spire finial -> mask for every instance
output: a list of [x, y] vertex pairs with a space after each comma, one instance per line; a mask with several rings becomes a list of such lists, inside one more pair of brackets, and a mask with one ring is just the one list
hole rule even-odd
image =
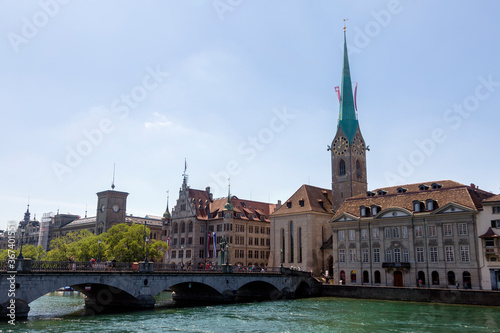
[[113, 165], [113, 176], [112, 183], [111, 187], [113, 191], [115, 187], [114, 181], [115, 183], [115, 162]]
[[350, 20], [348, 19], [343, 19], [344, 24], [343, 27], [343, 31], [346, 32], [346, 21]]
[[231, 202], [230, 185], [230, 178], [228, 178], [228, 195], [227, 202], [224, 207], [225, 210], [234, 210], [234, 208]]

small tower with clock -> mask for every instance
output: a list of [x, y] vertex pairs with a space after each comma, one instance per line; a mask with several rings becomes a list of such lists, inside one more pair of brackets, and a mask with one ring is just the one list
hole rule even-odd
[[96, 221], [95, 234], [98, 235], [110, 229], [113, 225], [125, 222], [127, 197], [129, 193], [117, 191], [113, 190], [102, 191], [97, 193], [98, 199]]
[[360, 129], [356, 113], [351, 81], [345, 31], [344, 26], [344, 56], [340, 98], [340, 107], [339, 116], [336, 134], [329, 149], [331, 151], [332, 173], [332, 209], [337, 210], [345, 199], [362, 193], [366, 193], [367, 189], [366, 148]]

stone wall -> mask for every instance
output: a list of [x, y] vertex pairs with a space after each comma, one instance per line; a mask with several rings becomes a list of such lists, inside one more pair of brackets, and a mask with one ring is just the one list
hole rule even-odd
[[454, 304], [500, 306], [500, 292], [491, 291], [468, 290], [421, 288], [410, 288], [358, 286], [323, 285], [321, 293], [322, 297], [339, 297], [368, 299], [391, 300], [443, 303]]

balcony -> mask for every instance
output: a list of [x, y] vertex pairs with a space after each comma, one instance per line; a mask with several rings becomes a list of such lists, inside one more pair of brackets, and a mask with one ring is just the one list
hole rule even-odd
[[397, 269], [403, 269], [401, 268], [409, 269], [410, 267], [410, 263], [408, 262], [383, 262], [382, 264], [382, 268]]

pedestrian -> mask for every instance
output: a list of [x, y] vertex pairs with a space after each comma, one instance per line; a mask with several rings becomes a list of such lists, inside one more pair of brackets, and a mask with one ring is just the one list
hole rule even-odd
[[460, 285], [458, 281], [456, 283], [456, 289], [458, 290]]

